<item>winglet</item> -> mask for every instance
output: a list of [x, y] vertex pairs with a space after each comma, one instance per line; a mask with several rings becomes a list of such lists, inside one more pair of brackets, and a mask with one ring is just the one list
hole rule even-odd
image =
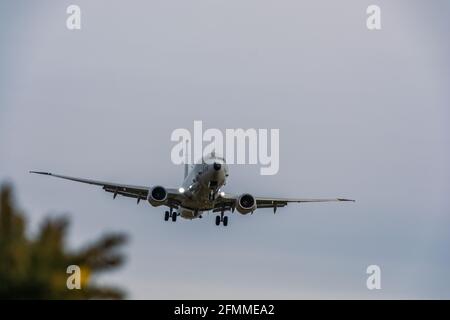
[[336, 200], [341, 201], [348, 201], [355, 202], [355, 200], [351, 199], [347, 199], [339, 198]]
[[36, 171], [31, 171], [28, 173], [32, 173], [46, 175], [52, 175], [52, 174], [48, 172]]

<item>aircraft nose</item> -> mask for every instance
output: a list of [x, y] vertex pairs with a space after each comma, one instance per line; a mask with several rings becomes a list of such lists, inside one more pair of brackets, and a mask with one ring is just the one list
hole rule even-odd
[[221, 168], [221, 164], [219, 163], [214, 162], [213, 166], [214, 170], [219, 171]]

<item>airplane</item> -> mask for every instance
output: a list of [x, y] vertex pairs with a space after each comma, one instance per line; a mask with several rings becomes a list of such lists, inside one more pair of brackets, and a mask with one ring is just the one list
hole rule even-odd
[[170, 219], [175, 222], [178, 216], [190, 220], [202, 217], [202, 213], [211, 211], [218, 214], [214, 222], [218, 227], [222, 222], [223, 226], [228, 226], [228, 217], [224, 214], [229, 211], [233, 212], [236, 210], [241, 214], [245, 215], [249, 213], [253, 214], [256, 209], [267, 208], [272, 208], [274, 213], [280, 208], [290, 203], [330, 202], [337, 201], [356, 201], [342, 198], [322, 199], [291, 198], [256, 197], [249, 193], [234, 195], [221, 191], [229, 175], [229, 170], [224, 158], [217, 156], [212, 151], [209, 156], [205, 156], [200, 163], [192, 165], [185, 164], [184, 180], [180, 188], [168, 188], [158, 185], [152, 187], [128, 185], [73, 177], [38, 171], [29, 171], [32, 173], [44, 175], [100, 186], [106, 191], [113, 193], [113, 200], [118, 195], [137, 199], [137, 205], [142, 200], [146, 200], [154, 207], [164, 206], [168, 207], [164, 215], [165, 222]]

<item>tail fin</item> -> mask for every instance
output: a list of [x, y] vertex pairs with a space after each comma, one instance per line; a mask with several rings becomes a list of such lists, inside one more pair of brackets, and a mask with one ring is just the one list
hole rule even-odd
[[188, 151], [189, 149], [189, 140], [186, 140], [185, 156], [184, 173], [184, 178], [185, 180], [188, 175], [189, 171], [189, 156], [190, 152]]
[[189, 165], [186, 163], [184, 166], [184, 180], [188, 175], [189, 169]]

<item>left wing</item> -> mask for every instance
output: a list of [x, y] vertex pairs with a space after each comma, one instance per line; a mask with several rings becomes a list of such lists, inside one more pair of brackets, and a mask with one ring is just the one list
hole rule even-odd
[[290, 203], [300, 203], [323, 202], [333, 202], [346, 201], [350, 201], [354, 202], [355, 200], [340, 198], [319, 199], [307, 198], [277, 198], [259, 197], [255, 197], [255, 199], [257, 204], [257, 208], [268, 208], [283, 207]]
[[[351, 199], [337, 198], [324, 198], [320, 199], [308, 198], [283, 198], [261, 197], [254, 197], [256, 202], [256, 208], [273, 208], [275, 212], [277, 208], [286, 206], [289, 203], [300, 203], [323, 202], [332, 202], [349, 201], [354, 202], [356, 201]], [[224, 197], [220, 197], [216, 202], [216, 209], [213, 211], [220, 211], [223, 207], [227, 210], [231, 210], [239, 196], [233, 195], [225, 195]]]

